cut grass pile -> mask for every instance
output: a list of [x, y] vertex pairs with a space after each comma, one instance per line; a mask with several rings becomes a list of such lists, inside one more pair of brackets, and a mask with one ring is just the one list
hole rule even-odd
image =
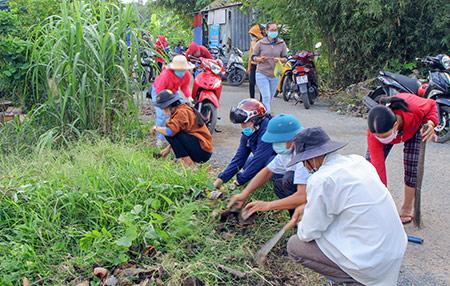
[[[139, 269], [163, 268], [164, 275], [158, 278], [165, 285], [182, 285], [187, 278], [194, 277], [207, 285], [318, 285], [318, 276], [305, 271], [285, 257], [285, 241], [280, 243], [269, 258], [270, 264], [265, 268], [256, 268], [252, 262], [253, 255], [287, 220], [286, 213], [271, 213], [258, 216], [256, 224], [245, 229], [240, 229], [228, 224], [222, 225], [214, 214], [223, 209], [225, 202], [212, 202], [206, 198], [196, 200], [199, 193], [209, 186], [212, 180], [206, 167], [196, 171], [186, 170], [168, 160], [154, 160], [152, 155], [154, 151], [146, 146], [112, 142], [105, 140], [97, 140], [93, 142], [80, 142], [64, 150], [53, 151], [44, 149], [25, 156], [0, 156], [0, 285], [19, 285], [25, 276], [35, 285], [60, 285], [73, 284], [86, 279], [91, 281], [91, 285], [100, 285], [92, 273], [93, 266], [101, 266], [110, 270], [127, 264]], [[221, 269], [220, 264], [247, 274], [242, 279]], [[269, 189], [259, 191], [259, 198], [272, 198]], [[146, 252], [152, 245], [157, 251]]]

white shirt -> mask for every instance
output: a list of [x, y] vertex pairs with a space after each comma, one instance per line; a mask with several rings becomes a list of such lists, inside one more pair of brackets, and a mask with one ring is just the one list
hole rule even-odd
[[288, 163], [293, 159], [293, 153], [289, 154], [277, 154], [273, 160], [266, 166], [272, 173], [277, 174], [283, 175], [289, 171], [294, 171], [294, 179], [293, 183], [296, 185], [301, 184], [306, 184], [308, 179], [310, 175], [308, 171], [304, 166], [302, 162], [290, 167], [287, 167]]
[[315, 240], [318, 246], [326, 256], [357, 281], [365, 285], [396, 285], [401, 264], [407, 246], [407, 237], [401, 222], [393, 200], [387, 189], [381, 181], [374, 167], [362, 157], [357, 155], [346, 156], [335, 154], [331, 154], [325, 157], [324, 163], [317, 172], [310, 176], [306, 189], [307, 193], [307, 204], [305, 208], [303, 217], [298, 226], [298, 237], [303, 241], [310, 241]]

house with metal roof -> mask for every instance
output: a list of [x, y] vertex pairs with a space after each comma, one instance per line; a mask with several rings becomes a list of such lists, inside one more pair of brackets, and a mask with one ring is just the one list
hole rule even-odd
[[[247, 9], [243, 10], [242, 6], [243, 6], [242, 2], [230, 0], [216, 0], [201, 10], [196, 14], [197, 20], [193, 23], [197, 22], [197, 27], [202, 27], [201, 37], [203, 38], [201, 43], [212, 47], [221, 45], [225, 45], [229, 48], [232, 47], [236, 47], [244, 51], [249, 49], [250, 38], [248, 32], [251, 25], [254, 21], [255, 16], [252, 9]], [[200, 31], [197, 31], [197, 42], [199, 42], [199, 35]]]

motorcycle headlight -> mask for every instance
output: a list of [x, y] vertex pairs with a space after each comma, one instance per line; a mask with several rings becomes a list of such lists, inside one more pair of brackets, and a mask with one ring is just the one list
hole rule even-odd
[[211, 69], [213, 73], [217, 75], [220, 74], [220, 73], [222, 69], [219, 65], [211, 64]]
[[442, 64], [446, 70], [449, 69], [450, 69], [450, 57], [446, 55], [444, 56], [443, 56], [441, 60]]

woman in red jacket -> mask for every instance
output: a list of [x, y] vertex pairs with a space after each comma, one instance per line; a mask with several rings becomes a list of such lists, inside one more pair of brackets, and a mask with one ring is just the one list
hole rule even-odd
[[400, 218], [404, 224], [412, 222], [413, 216], [413, 203], [415, 194], [419, 153], [420, 145], [421, 140], [426, 141], [431, 140], [435, 138], [434, 128], [438, 123], [438, 119], [436, 105], [433, 100], [421, 98], [413, 94], [399, 93], [392, 97], [381, 98], [381, 102], [385, 104], [374, 107], [369, 113], [368, 120], [368, 147], [367, 158], [374, 166], [384, 184], [387, 185], [387, 181], [385, 161], [394, 144], [404, 143], [404, 179], [405, 187], [404, 200], [400, 212]]
[[188, 59], [189, 61], [189, 56], [193, 56], [197, 58], [204, 58], [211, 59], [213, 58], [211, 54], [207, 48], [201, 45], [199, 45], [194, 42], [192, 42], [189, 46], [186, 52], [186, 56]]

